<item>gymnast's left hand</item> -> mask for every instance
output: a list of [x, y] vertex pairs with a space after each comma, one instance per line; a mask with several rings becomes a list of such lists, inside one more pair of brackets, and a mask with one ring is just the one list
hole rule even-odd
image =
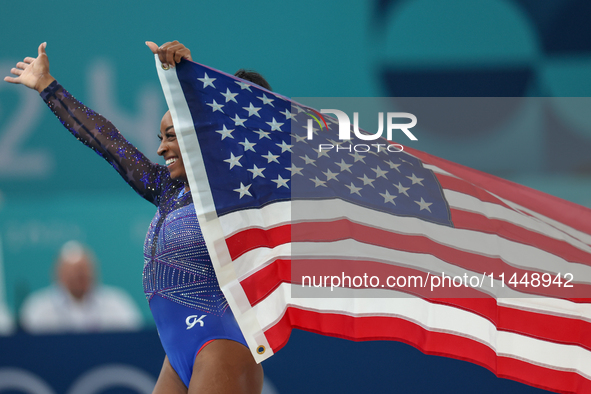
[[180, 62], [183, 57], [188, 60], [192, 60], [190, 50], [182, 44], [175, 40], [176, 41], [166, 43], [160, 46], [159, 46], [153, 42], [147, 41], [146, 40], [146, 44], [150, 49], [153, 53], [158, 55], [160, 61], [165, 68], [174, 67], [176, 63]]
[[21, 84], [39, 92], [43, 91], [54, 79], [49, 72], [49, 61], [45, 49], [47, 44], [44, 42], [38, 46], [38, 54], [37, 58], [27, 57], [21, 62], [18, 62], [15, 67], [11, 69], [11, 73], [16, 76], [7, 76], [3, 79], [7, 82], [15, 84]]

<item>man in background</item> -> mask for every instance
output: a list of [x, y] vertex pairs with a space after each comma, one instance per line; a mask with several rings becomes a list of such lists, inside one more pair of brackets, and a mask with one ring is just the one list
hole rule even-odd
[[93, 254], [85, 247], [77, 241], [68, 241], [61, 249], [56, 264], [56, 284], [35, 292], [24, 301], [20, 317], [22, 327], [27, 332], [34, 334], [119, 331], [139, 330], [142, 326], [142, 317], [137, 307], [128, 294], [119, 289], [96, 283], [95, 264]]

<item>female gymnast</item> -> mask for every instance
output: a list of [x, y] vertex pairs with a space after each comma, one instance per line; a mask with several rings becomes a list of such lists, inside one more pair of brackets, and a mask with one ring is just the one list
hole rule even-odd
[[[159, 207], [149, 227], [144, 246], [143, 286], [166, 354], [163, 364], [153, 394], [200, 393], [261, 393], [263, 383], [263, 369], [254, 360], [220, 288], [199, 227], [179, 147], [170, 113], [166, 112], [160, 124], [160, 144], [157, 153], [165, 159], [166, 167], [153, 163], [125, 139], [109, 121], [75, 99], [49, 74], [49, 61], [44, 43], [39, 46], [37, 58], [27, 57], [10, 70], [14, 77], [4, 77], [5, 81], [26, 86], [37, 91], [66, 128], [78, 139], [108, 161], [139, 195]], [[173, 67], [183, 58], [191, 60], [190, 50], [177, 41], [158, 46], [153, 42], [146, 43], [153, 53], [157, 55], [165, 67]], [[252, 82], [269, 87], [255, 72]], [[241, 71], [240, 77], [248, 79], [249, 74]]]

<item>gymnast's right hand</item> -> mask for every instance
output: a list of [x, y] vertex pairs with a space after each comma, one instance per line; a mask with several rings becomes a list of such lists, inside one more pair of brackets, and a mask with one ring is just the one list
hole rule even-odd
[[12, 77], [8, 76], [3, 79], [6, 81], [12, 83], [24, 85], [39, 92], [43, 91], [49, 84], [55, 80], [49, 73], [49, 61], [45, 51], [46, 43], [42, 43], [38, 49], [38, 54], [37, 58], [27, 57], [21, 62], [17, 63], [15, 68], [10, 69], [12, 74], [16, 75], [16, 77]]

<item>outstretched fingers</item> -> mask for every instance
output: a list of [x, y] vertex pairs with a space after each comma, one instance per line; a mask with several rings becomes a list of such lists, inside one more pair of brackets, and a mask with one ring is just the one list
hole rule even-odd
[[[20, 77], [25, 70], [32, 62], [36, 60], [35, 58], [27, 57], [21, 62], [17, 62], [16, 66], [12, 68], [11, 68], [10, 72], [18, 77]], [[19, 79], [14, 77], [8, 76], [6, 76], [3, 80], [12, 83], [19, 83], [20, 81]]]
[[16, 84], [22, 84], [29, 88], [34, 89], [40, 92], [50, 84], [54, 79], [49, 73], [49, 61], [45, 49], [47, 44], [44, 42], [38, 46], [38, 55], [36, 58], [30, 57], [25, 57], [23, 61], [17, 62], [15, 66], [9, 71], [14, 75], [5, 77], [3, 81]]
[[38, 56], [44, 55], [45, 53], [45, 49], [47, 45], [47, 43], [45, 42], [41, 44], [40, 45], [38, 48]]
[[22, 62], [18, 62], [17, 65], [10, 70], [11, 74], [15, 75], [18, 77], [9, 76], [4, 77], [4, 81], [12, 83], [19, 83], [19, 79], [17, 78], [22, 74], [24, 69], [26, 66], [26, 64]]
[[18, 79], [14, 77], [6, 76], [5, 78], [4, 76], [4, 81], [11, 83], [18, 83]]

